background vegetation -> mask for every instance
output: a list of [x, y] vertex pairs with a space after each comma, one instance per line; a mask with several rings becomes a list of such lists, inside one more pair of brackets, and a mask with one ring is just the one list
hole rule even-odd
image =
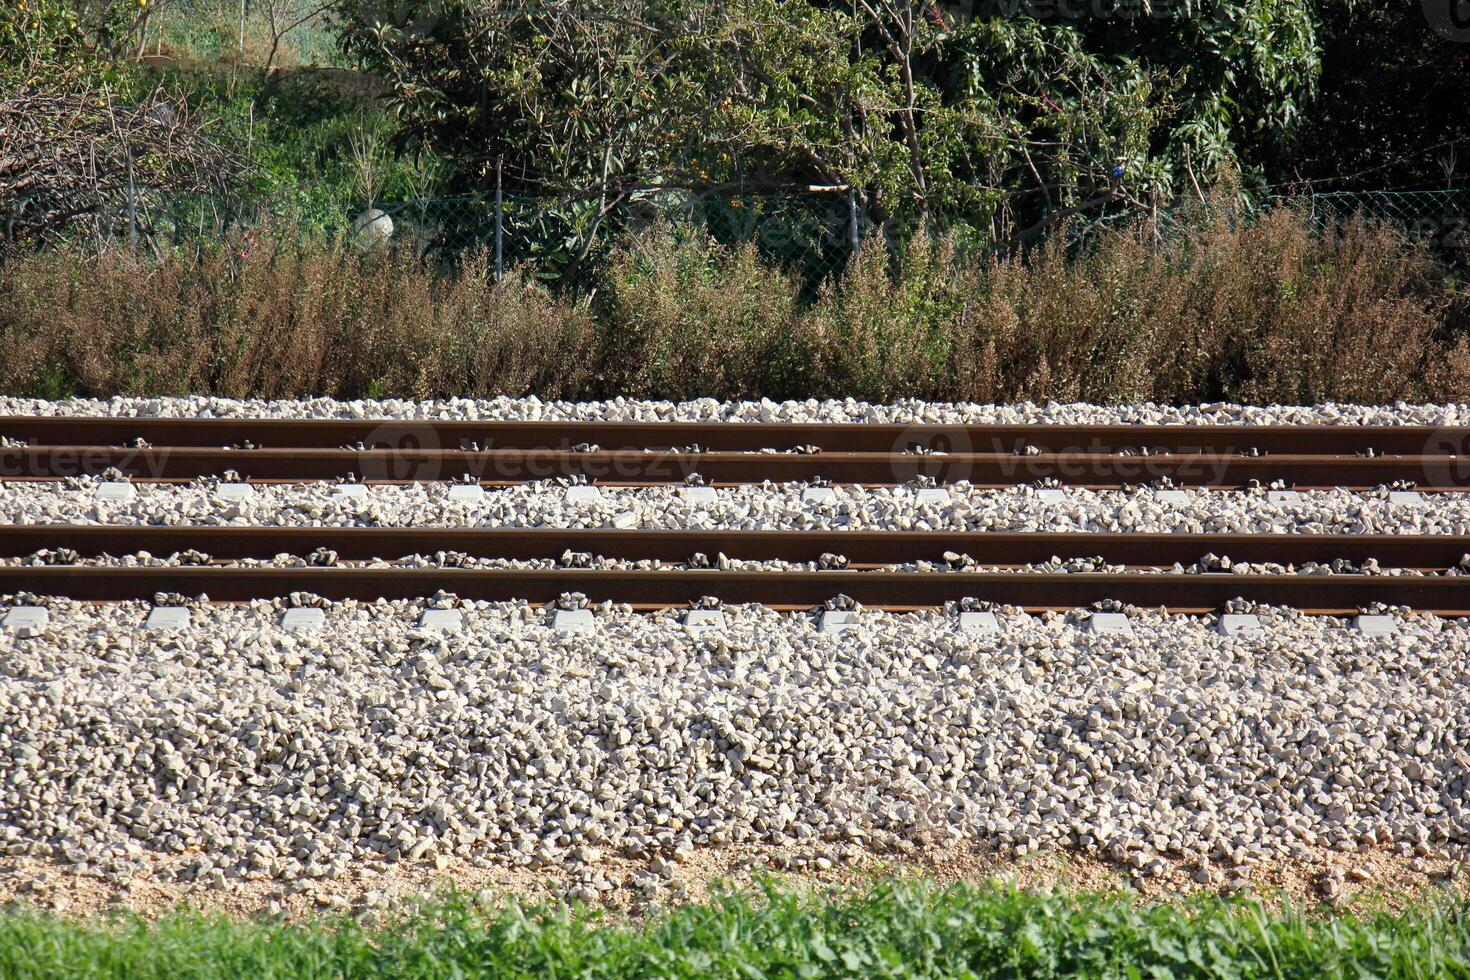
[[196, 253], [168, 252], [160, 259], [115, 249], [90, 258], [64, 248], [17, 257], [0, 269], [0, 353], [6, 392], [41, 396], [212, 393], [228, 396], [447, 397], [539, 394], [548, 397], [854, 397], [881, 401], [901, 398], [1305, 402], [1316, 400], [1378, 401], [1470, 398], [1470, 352], [1462, 329], [1463, 299], [1443, 267], [1385, 227], [1356, 223], [1329, 237], [1312, 232], [1285, 210], [1242, 223], [1220, 208], [1162, 239], [1148, 222], [1110, 234], [1079, 255], [1058, 240], [1030, 257], [995, 255], [979, 262], [949, 237], [916, 236], [899, 255], [871, 249], [808, 303], [798, 278], [761, 262], [753, 245], [728, 250], [699, 235], [657, 225], [611, 255], [589, 299], [558, 294], [521, 269], [498, 280], [484, 252], [470, 254], [451, 272], [438, 271], [403, 249], [363, 250], [348, 242], [280, 234], [270, 226]]
[[[1368, 186], [1470, 194], [1460, 153], [1470, 132], [1470, 102], [1429, 98], [1470, 88], [1470, 46], [1436, 32], [1427, 8], [1336, 0], [1222, 0], [1218, 4], [753, 0], [19, 0], [0, 13], [0, 115], [26, 123], [0, 128], [0, 389], [51, 395], [127, 392], [292, 395], [804, 396], [1316, 401], [1462, 397], [1467, 215], [1427, 195], [1418, 226], [1325, 222], [1252, 206], [1274, 195]], [[508, 274], [499, 278], [489, 251], [445, 249], [451, 228], [487, 245], [495, 190], [503, 192]], [[353, 222], [370, 204], [419, 202], [396, 212], [393, 244], [376, 246]]]

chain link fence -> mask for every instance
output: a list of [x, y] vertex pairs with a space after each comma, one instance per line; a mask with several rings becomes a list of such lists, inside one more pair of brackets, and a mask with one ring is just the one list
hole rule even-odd
[[[446, 264], [470, 249], [483, 249], [487, 259], [503, 271], [522, 264], [547, 281], [589, 282], [616, 243], [660, 224], [701, 230], [725, 246], [753, 246], [763, 261], [791, 270], [812, 290], [846, 268], [857, 247], [877, 240], [893, 247], [891, 231], [874, 221], [847, 192], [737, 195], [662, 190], [609, 203], [595, 199], [511, 194], [430, 198], [386, 203], [362, 214], [341, 213], [315, 222], [322, 232], [345, 233], [362, 242], [386, 238]], [[1470, 189], [1411, 191], [1376, 190], [1268, 196], [1241, 210], [1246, 220], [1277, 208], [1290, 208], [1323, 234], [1357, 217], [1389, 223], [1457, 268], [1470, 268]], [[115, 240], [152, 250], [196, 246], [291, 214], [270, 204], [221, 201], [213, 198], [143, 192], [74, 224], [68, 237], [100, 246]], [[1164, 236], [1199, 220], [1201, 205], [1194, 201], [1153, 214], [1154, 226]], [[1116, 214], [1071, 222], [1071, 234], [1078, 240], [1123, 225], [1133, 214]]]
[[1266, 207], [1288, 207], [1298, 211], [1317, 231], [1324, 231], [1360, 216], [1392, 225], [1411, 240], [1422, 242], [1448, 262], [1462, 268], [1470, 266], [1470, 189], [1397, 191], [1379, 190], [1332, 192], [1287, 197], [1277, 196], [1267, 199]]
[[[661, 222], [704, 230], [725, 246], [754, 245], [763, 259], [794, 271], [813, 285], [841, 272], [860, 243], [881, 239], [891, 245], [889, 233], [846, 193], [720, 196], [671, 191], [646, 195], [608, 207], [601, 202], [515, 195], [443, 198], [379, 205], [392, 221], [393, 237], [422, 244], [423, 249], [448, 255], [479, 246], [497, 258], [502, 269], [525, 262], [547, 277], [584, 274], [594, 268], [613, 242]], [[1359, 217], [1390, 224], [1411, 240], [1422, 242], [1452, 266], [1470, 267], [1470, 189], [1411, 191], [1356, 191], [1268, 196], [1242, 209], [1247, 219], [1277, 208], [1290, 208], [1321, 233]], [[1111, 215], [1072, 223], [1078, 238], [1120, 225], [1136, 215]], [[1198, 216], [1198, 204], [1155, 214], [1159, 228], [1182, 227]]]
[[814, 285], [843, 269], [861, 242], [883, 232], [849, 196], [843, 193], [716, 195], [679, 191], [645, 193], [610, 205], [594, 198], [559, 198], [510, 194], [441, 198], [380, 204], [375, 210], [387, 215], [388, 225], [370, 212], [354, 221], [354, 233], [381, 236], [390, 232], [394, 240], [412, 243], [429, 253], [448, 256], [475, 248], [484, 249], [501, 270], [527, 263], [543, 278], [582, 278], [595, 269], [613, 244], [663, 223], [671, 227], [699, 229], [724, 246], [754, 246], [763, 261], [789, 268]]

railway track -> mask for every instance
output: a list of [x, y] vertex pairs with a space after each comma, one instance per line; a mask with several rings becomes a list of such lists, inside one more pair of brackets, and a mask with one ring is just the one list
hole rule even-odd
[[962, 554], [985, 566], [1031, 565], [1057, 557], [1098, 557], [1111, 564], [1153, 569], [1192, 563], [1209, 553], [1242, 562], [1296, 565], [1344, 560], [1359, 565], [1371, 560], [1390, 568], [1443, 572], [1470, 554], [1470, 535], [1232, 534], [1046, 532], [670, 530], [450, 528], [55, 525], [0, 525], [0, 558], [23, 558], [43, 549], [68, 549], [83, 557], [131, 555], [143, 550], [157, 557], [193, 550], [219, 560], [269, 559], [281, 554], [304, 555], [324, 547], [345, 561], [388, 560], [453, 551], [470, 557], [518, 560], [557, 559], [568, 550], [613, 559], [685, 562], [697, 553], [747, 560], [815, 561], [825, 554], [840, 554], [858, 567], [944, 561], [946, 553]]
[[351, 478], [384, 483], [462, 479], [497, 485], [572, 476], [603, 484], [652, 485], [679, 483], [695, 475], [713, 484], [821, 481], [876, 485], [904, 484], [919, 478], [995, 487], [1047, 481], [1099, 489], [1154, 482], [1190, 487], [1237, 487], [1278, 482], [1300, 488], [1367, 488], [1402, 482], [1433, 490], [1461, 490], [1470, 482], [1470, 428], [1315, 426], [1004, 426], [718, 423], [533, 423], [33, 417], [0, 417], [0, 478], [53, 480], [116, 470], [136, 480], [174, 482], [233, 473], [246, 480], [291, 482]]
[[413, 598], [447, 590], [469, 600], [552, 602], [567, 591], [648, 608], [685, 604], [708, 596], [785, 608], [812, 606], [842, 593], [870, 606], [903, 609], [975, 598], [1040, 610], [1063, 610], [1109, 599], [1188, 612], [1212, 612], [1236, 597], [1330, 614], [1349, 614], [1374, 603], [1410, 606], [1449, 615], [1470, 615], [1470, 575], [1329, 575], [1154, 572], [1150, 574], [1016, 571], [893, 571], [872, 566], [921, 561], [942, 562], [946, 551], [964, 554], [983, 564], [1010, 565], [1085, 554], [1144, 571], [1195, 561], [1208, 551], [1240, 561], [1297, 565], [1343, 559], [1434, 573], [1455, 565], [1470, 549], [1470, 536], [1088, 534], [897, 532], [672, 531], [41, 526], [0, 527], [0, 557], [21, 558], [41, 548], [69, 548], [83, 558], [148, 551], [160, 555], [194, 549], [221, 563], [329, 548], [343, 561], [365, 561], [452, 550], [475, 557], [520, 560], [556, 557], [569, 548], [611, 558], [686, 562], [695, 552], [722, 552], [736, 558], [812, 561], [824, 554], [841, 553], [856, 566], [840, 571], [742, 571], [682, 567], [653, 570], [581, 568], [530, 569], [418, 568], [351, 565], [324, 567], [13, 565], [0, 567], [0, 593], [32, 592], [88, 600], [146, 599], [158, 592], [205, 594], [216, 601], [240, 601], [305, 591], [330, 599]]
[[1470, 427], [1313, 425], [1299, 426], [1203, 425], [990, 425], [827, 423], [542, 422], [291, 419], [189, 419], [61, 416], [0, 416], [0, 437], [45, 446], [129, 445], [140, 438], [155, 446], [221, 448], [248, 441], [262, 448], [334, 448], [361, 443], [368, 448], [394, 449], [480, 446], [525, 449], [567, 448], [588, 441], [623, 449], [671, 449], [699, 445], [715, 451], [787, 450], [811, 445], [828, 452], [890, 452], [917, 446], [949, 452], [1015, 453], [1029, 446], [1049, 453], [1080, 452], [1238, 453], [1251, 448], [1265, 453], [1350, 455], [1369, 452], [1400, 455], [1438, 455], [1470, 450]]
[[[1380, 602], [1457, 615], [1470, 614], [1470, 576], [1442, 575], [1470, 552], [1470, 536], [1015, 533], [434, 528], [283, 528], [28, 525], [0, 528], [0, 557], [23, 559], [43, 549], [73, 551], [83, 558], [195, 551], [211, 556], [204, 566], [14, 565], [0, 566], [0, 590], [107, 600], [148, 598], [157, 592], [204, 594], [224, 602], [306, 591], [331, 599], [411, 598], [448, 590], [468, 599], [550, 601], [569, 591], [648, 608], [683, 604], [707, 596], [786, 608], [810, 606], [842, 593], [873, 607], [912, 608], [976, 598], [1039, 610], [1073, 608], [1108, 599], [1185, 611], [1213, 611], [1235, 597], [1341, 615]], [[468, 479], [495, 485], [571, 476], [610, 485], [733, 484], [804, 482], [899, 485], [921, 478], [991, 487], [1047, 482], [1100, 489], [1142, 484], [1232, 488], [1254, 485], [1360, 489], [1391, 485], [1450, 492], [1470, 486], [1470, 428], [1339, 426], [1149, 426], [620, 423], [0, 417], [0, 479], [54, 480], [115, 470], [139, 481], [182, 482], [210, 476], [280, 483], [348, 479], [387, 483]], [[671, 565], [659, 569], [394, 567], [375, 562], [451, 551], [482, 559], [556, 561], [565, 551]], [[1410, 575], [1175, 573], [1210, 552], [1240, 562], [1292, 566], [1341, 560], [1415, 572]], [[843, 570], [725, 570], [689, 564], [694, 554], [807, 563], [838, 553], [849, 563]], [[1054, 558], [1095, 557], [1131, 571], [1054, 573], [1026, 569]], [[317, 551], [334, 551], [340, 564], [325, 567], [236, 565]], [[893, 565], [946, 562], [946, 554], [967, 556], [986, 570], [897, 571]]]
[[0, 594], [24, 592], [94, 601], [146, 600], [157, 593], [202, 594], [215, 601], [243, 601], [306, 592], [331, 600], [412, 599], [447, 591], [467, 600], [551, 602], [566, 593], [581, 593], [594, 602], [610, 600], [646, 610], [683, 605], [711, 596], [730, 603], [759, 603], [778, 609], [806, 608], [843, 595], [877, 608], [912, 609], [971, 599], [1014, 605], [1033, 611], [1066, 610], [1108, 600], [1187, 613], [1216, 612], [1233, 599], [1294, 607], [1313, 614], [1350, 615], [1376, 603], [1411, 607], [1453, 617], [1470, 616], [1470, 577], [1416, 576], [1069, 573], [998, 572], [780, 571], [537, 569], [476, 569], [353, 567], [160, 567], [0, 566]]

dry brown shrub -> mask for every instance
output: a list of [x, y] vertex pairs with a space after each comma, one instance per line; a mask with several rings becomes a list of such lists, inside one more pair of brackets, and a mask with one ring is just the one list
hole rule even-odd
[[762, 263], [754, 247], [732, 249], [658, 227], [616, 251], [601, 277], [593, 306], [557, 297], [519, 270], [497, 282], [482, 253], [467, 256], [454, 270], [435, 269], [404, 250], [363, 251], [350, 243], [299, 237], [290, 228], [265, 228], [196, 254], [144, 259], [116, 250], [97, 256], [62, 250], [17, 257], [0, 269], [0, 391], [48, 396], [211, 393], [239, 397], [430, 397], [538, 394], [544, 397], [850, 397], [881, 401], [905, 397], [1003, 402], [1021, 400], [1286, 402], [1436, 400], [1470, 397], [1465, 294], [1441, 266], [1387, 227], [1357, 222], [1317, 235], [1286, 209], [1243, 223], [1222, 208], [1186, 231], [1138, 226], [1102, 236], [1082, 250], [1055, 242], [1024, 258], [976, 258], [945, 239], [920, 234], [897, 257], [873, 247], [807, 306], [793, 277]]
[[113, 250], [96, 257], [66, 252], [41, 253], [15, 261], [0, 272], [0, 362], [6, 366], [5, 390], [16, 393], [97, 395], [211, 393], [234, 397], [519, 395], [576, 396], [592, 382], [597, 333], [586, 310], [556, 300], [529, 276], [515, 271], [496, 283], [482, 255], [470, 255], [451, 275], [437, 272], [406, 252], [363, 252], [352, 245], [259, 232], [196, 256], [172, 255], [156, 261]]
[[1465, 397], [1466, 342], [1453, 327], [1456, 292], [1444, 269], [1390, 228], [1356, 221], [1320, 236], [1283, 208], [1257, 222], [1240, 223], [1222, 208], [1193, 230], [1162, 230], [1146, 223], [1103, 236], [1085, 248], [1067, 249], [1060, 238], [1029, 256], [974, 261], [945, 240], [918, 239], [897, 259], [872, 249], [806, 313], [802, 326], [816, 338], [820, 368], [813, 384], [824, 393], [884, 400], [909, 396], [999, 402], [1027, 399], [1113, 403], [1149, 400], [1180, 403], [1227, 399], [1251, 402], [1388, 401]]
[[782, 396], [799, 392], [806, 359], [798, 331], [798, 286], [790, 275], [762, 263], [753, 245], [727, 250], [700, 236], [678, 234], [659, 224], [614, 254], [602, 278], [604, 291], [598, 308], [606, 329], [605, 357], [608, 367], [610, 393], [661, 398]]

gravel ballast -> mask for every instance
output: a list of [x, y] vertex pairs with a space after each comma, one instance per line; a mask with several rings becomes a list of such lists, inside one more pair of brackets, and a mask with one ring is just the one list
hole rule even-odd
[[596, 501], [570, 501], [566, 488], [542, 483], [487, 489], [481, 501], [451, 500], [449, 484], [374, 485], [363, 497], [342, 495], [329, 484], [258, 485], [248, 500], [224, 500], [213, 487], [138, 484], [135, 498], [125, 501], [98, 500], [90, 477], [73, 484], [0, 483], [0, 524], [68, 523], [269, 526], [448, 526], [678, 529], [682, 528], [1012, 531], [1344, 533], [1470, 534], [1470, 493], [1425, 494], [1419, 506], [1390, 503], [1386, 491], [1301, 491], [1301, 503], [1274, 502], [1262, 491], [1189, 491], [1176, 503], [1151, 489], [1103, 491], [1067, 488], [1059, 501], [1044, 500], [1034, 488], [978, 489], [961, 484], [950, 487], [950, 502], [922, 502], [911, 487], [834, 487], [831, 500], [805, 501], [801, 485], [753, 485], [718, 489], [712, 505], [689, 500], [675, 487], [603, 487]]
[[1314, 406], [1246, 406], [1224, 403], [1180, 407], [1149, 403], [1115, 406], [1022, 403], [1009, 405], [925, 402], [911, 399], [885, 404], [840, 400], [722, 402], [712, 399], [678, 402], [619, 399], [603, 402], [564, 402], [525, 398], [413, 400], [242, 400], [212, 397], [80, 399], [55, 401], [0, 396], [0, 415], [39, 415], [186, 418], [295, 418], [548, 421], [819, 422], [1061, 424], [1160, 424], [1401, 425], [1459, 426], [1470, 424], [1470, 404], [1368, 406], [1337, 404]]
[[[964, 847], [1022, 864], [1046, 852], [1116, 870], [1157, 887], [1181, 878], [1211, 888], [1285, 867], [1351, 862], [1370, 883], [1385, 853], [1419, 868], [1454, 868], [1470, 854], [1470, 622], [1386, 609], [1398, 631], [1376, 636], [1341, 620], [1260, 607], [1261, 632], [1223, 636], [1215, 619], [1127, 608], [1129, 631], [1108, 632], [1085, 611], [1031, 616], [1001, 607], [997, 633], [959, 631], [953, 609], [900, 614], [863, 609], [840, 635], [823, 634], [816, 614], [727, 605], [724, 626], [695, 634], [670, 610], [650, 615], [598, 604], [590, 633], [556, 631], [547, 607], [434, 600], [329, 603], [305, 596], [227, 606], [161, 595], [190, 609], [185, 626], [145, 628], [151, 604], [46, 600], [48, 623], [0, 631], [0, 843], [12, 868], [0, 874], [0, 895], [48, 893], [47, 878], [223, 895], [264, 888], [278, 899], [346, 888], [351, 881], [444, 872], [476, 882], [475, 871], [563, 882], [589, 901], [635, 864], [630, 886], [651, 897], [721, 853], [773, 869], [859, 867], [861, 855], [921, 856]], [[449, 483], [372, 487], [357, 496], [324, 483], [256, 486], [246, 499], [227, 498], [211, 480], [181, 487], [138, 482], [130, 499], [99, 499], [96, 477], [57, 483], [0, 482], [0, 524], [1022, 531], [1470, 535], [1470, 494], [1450, 493], [1391, 503], [1387, 491], [1301, 491], [1299, 501], [1271, 501], [1265, 491], [1183, 491], [948, 487], [948, 500], [923, 499], [914, 487], [832, 487], [830, 499], [807, 499], [801, 484], [722, 487], [703, 503], [676, 487], [604, 487], [589, 501], [552, 482], [488, 488], [480, 500], [453, 500]], [[1154, 406], [659, 402], [555, 403], [533, 399], [267, 402], [204, 398], [45, 402], [0, 397], [0, 415], [370, 419], [1118, 424], [1470, 425], [1470, 406]], [[321, 628], [288, 632], [280, 617], [290, 604], [323, 610]], [[418, 625], [424, 609], [455, 606], [463, 619], [445, 632]], [[1084, 553], [1036, 570], [1095, 570]], [[198, 562], [156, 550], [118, 563]], [[547, 567], [545, 562], [489, 562], [486, 567]]]
[[687, 500], [678, 488], [615, 486], [600, 489], [600, 501], [572, 501], [563, 487], [539, 483], [488, 489], [481, 501], [451, 501], [448, 483], [372, 487], [363, 498], [340, 494], [328, 482], [257, 486], [248, 500], [225, 500], [210, 486], [137, 485], [137, 496], [128, 501], [96, 500], [96, 480], [86, 478], [65, 486], [54, 483], [0, 483], [0, 523], [23, 526], [44, 523], [101, 523], [111, 525], [608, 527], [851, 530], [1094, 530], [1098, 532], [1425, 533], [1470, 534], [1470, 494], [1427, 494], [1417, 507], [1389, 503], [1387, 492], [1302, 491], [1300, 503], [1270, 501], [1262, 491], [1186, 491], [1185, 501], [1169, 501], [1152, 491], [1094, 491], [1069, 487], [1058, 502], [1045, 500], [1033, 488], [977, 489], [963, 484], [950, 487], [950, 502], [921, 502], [912, 488], [835, 487], [830, 501], [806, 501], [800, 485], [752, 485], [717, 489], [713, 505]]
[[1323, 847], [1461, 848], [1470, 838], [1470, 626], [1425, 615], [1401, 616], [1398, 636], [1372, 637], [1289, 611], [1260, 609], [1264, 636], [1225, 638], [1206, 620], [1131, 611], [1133, 635], [1088, 633], [1080, 615], [1033, 617], [1001, 611], [1001, 635], [960, 634], [945, 613], [864, 614], [840, 637], [819, 636], [813, 616], [731, 606], [726, 630], [695, 638], [669, 612], [648, 616], [597, 606], [595, 634], [554, 633], [542, 607], [464, 603], [462, 633], [428, 633], [415, 625], [424, 603], [333, 604], [320, 633], [287, 633], [279, 627], [280, 602], [196, 609], [192, 626], [163, 635], [142, 631], [145, 603], [90, 606], [53, 599], [46, 629], [0, 634], [0, 757], [5, 759], [0, 835], [11, 856], [49, 858], [110, 877], [131, 875], [163, 856], [189, 881], [330, 879], [365, 861], [472, 860], [535, 866], [596, 863], [601, 855], [650, 856], [673, 865], [703, 845], [909, 848], [949, 837], [981, 840], [1016, 854], [1065, 847], [1162, 874], [1164, 855], [1226, 865], [1289, 858]]

